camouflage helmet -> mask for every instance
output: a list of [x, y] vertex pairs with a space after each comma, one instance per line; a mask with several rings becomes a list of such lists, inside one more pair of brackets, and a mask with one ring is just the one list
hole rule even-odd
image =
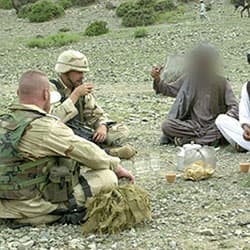
[[78, 71], [81, 72], [88, 72], [89, 70], [89, 64], [86, 56], [78, 51], [72, 50], [67, 50], [60, 54], [57, 60], [55, 67], [55, 71], [58, 73], [66, 73], [72, 70]]

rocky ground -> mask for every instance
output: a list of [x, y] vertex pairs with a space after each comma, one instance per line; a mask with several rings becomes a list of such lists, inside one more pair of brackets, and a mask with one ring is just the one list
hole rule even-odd
[[[175, 160], [176, 148], [172, 146], [159, 147], [160, 124], [174, 100], [154, 95], [149, 74], [150, 66], [165, 62], [166, 55], [184, 51], [201, 41], [209, 41], [218, 47], [224, 59], [224, 73], [231, 81], [238, 97], [242, 85], [249, 77], [250, 68], [246, 63], [245, 55], [250, 48], [250, 19], [240, 19], [238, 14], [234, 14], [231, 6], [217, 4], [216, 0], [216, 7], [209, 14], [211, 22], [200, 22], [197, 13], [197, 8], [189, 7], [186, 16], [186, 21], [176, 24], [165, 24], [148, 27], [149, 37], [142, 39], [133, 39], [134, 29], [125, 29], [120, 26], [120, 20], [116, 18], [113, 11], [105, 10], [103, 4], [81, 9], [69, 9], [65, 17], [47, 23], [33, 24], [17, 18], [14, 11], [0, 11], [1, 42], [0, 53], [0, 82], [1, 86], [0, 101], [2, 112], [14, 99], [18, 78], [23, 71], [33, 68], [39, 68], [54, 77], [53, 67], [59, 53], [70, 47], [84, 52], [90, 60], [91, 70], [87, 77], [89, 81], [94, 81], [96, 88], [96, 95], [104, 108], [117, 120], [128, 124], [131, 129], [131, 141], [137, 148], [139, 152], [134, 161], [123, 163], [136, 174], [138, 184], [145, 187], [152, 194], [153, 222], [113, 236], [93, 236], [83, 237], [79, 226], [45, 226], [15, 230], [9, 229], [3, 221], [0, 225], [0, 249], [88, 249], [92, 250], [123, 249], [150, 249], [154, 250], [169, 249], [250, 249], [250, 176], [238, 172], [240, 162], [249, 160], [250, 154], [237, 154], [229, 146], [220, 149], [217, 154], [218, 163], [214, 177], [206, 181], [198, 182], [185, 182], [179, 173], [176, 184], [171, 185], [167, 184], [164, 177], [167, 171], [175, 169]], [[52, 34], [65, 27], [70, 28], [72, 32], [82, 32], [88, 23], [95, 19], [107, 20], [111, 30], [109, 34], [95, 38], [82, 37], [81, 42], [60, 48], [40, 49], [29, 49], [25, 46], [26, 40], [37, 35]]]

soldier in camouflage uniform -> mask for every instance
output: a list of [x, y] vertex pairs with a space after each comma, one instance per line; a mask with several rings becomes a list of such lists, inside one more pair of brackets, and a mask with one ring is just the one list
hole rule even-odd
[[[116, 186], [119, 177], [126, 177], [133, 183], [134, 177], [125, 169], [121, 167], [119, 158], [113, 157], [108, 155], [96, 145], [74, 134], [73, 131], [57, 118], [47, 113], [50, 109], [50, 85], [47, 76], [41, 72], [37, 71], [29, 71], [24, 73], [20, 80], [18, 92], [20, 104], [13, 106], [10, 113], [0, 116], [0, 218], [14, 219], [20, 223], [28, 223], [35, 224], [52, 222], [62, 218], [62, 211], [70, 212], [75, 210], [79, 207], [83, 207], [87, 198], [98, 193], [101, 189]], [[60, 210], [60, 214], [56, 212]]]
[[[112, 147], [108, 151], [109, 154], [123, 158], [130, 158], [135, 154], [135, 150], [129, 146], [120, 147], [128, 137], [129, 131], [127, 127], [121, 124], [118, 124], [110, 119], [104, 111], [97, 103], [93, 93], [94, 85], [89, 83], [83, 83], [85, 73], [89, 71], [89, 65], [86, 56], [77, 51], [71, 50], [67, 50], [60, 55], [55, 66], [55, 70], [58, 75], [58, 80], [51, 80], [52, 85], [52, 89], [58, 91], [61, 96], [60, 101], [53, 106], [52, 113], [60, 118], [64, 122], [73, 129], [76, 134], [90, 140], [99, 145], [102, 144]], [[79, 131], [79, 127], [87, 127], [87, 129], [93, 130], [93, 135], [90, 139], [82, 135]]]

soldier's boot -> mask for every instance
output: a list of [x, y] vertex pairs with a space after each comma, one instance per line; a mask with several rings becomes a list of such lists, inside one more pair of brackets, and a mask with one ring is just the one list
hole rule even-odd
[[121, 159], [129, 159], [133, 157], [137, 152], [132, 146], [128, 145], [124, 145], [124, 146], [108, 149], [108, 154], [115, 157], [119, 157]]

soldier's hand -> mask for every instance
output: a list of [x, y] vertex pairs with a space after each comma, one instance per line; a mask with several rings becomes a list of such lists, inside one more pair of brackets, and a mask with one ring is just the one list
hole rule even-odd
[[243, 136], [245, 140], [250, 141], [250, 125], [245, 124], [243, 127], [244, 131]]
[[71, 93], [70, 97], [74, 104], [76, 103], [81, 96], [85, 96], [93, 92], [94, 87], [93, 84], [87, 83], [85, 83], [75, 88], [73, 92]]
[[124, 177], [129, 179], [132, 184], [135, 182], [135, 178], [132, 174], [132, 173], [128, 171], [128, 170], [124, 168], [120, 165], [116, 168], [115, 172], [118, 178], [122, 178]]
[[160, 82], [160, 77], [161, 71], [163, 68], [163, 66], [159, 66], [161, 67], [153, 67], [151, 71], [151, 75], [156, 82]]
[[97, 143], [103, 143], [105, 140], [107, 136], [107, 127], [105, 125], [101, 124], [96, 130], [94, 136], [93, 135], [93, 140]]

